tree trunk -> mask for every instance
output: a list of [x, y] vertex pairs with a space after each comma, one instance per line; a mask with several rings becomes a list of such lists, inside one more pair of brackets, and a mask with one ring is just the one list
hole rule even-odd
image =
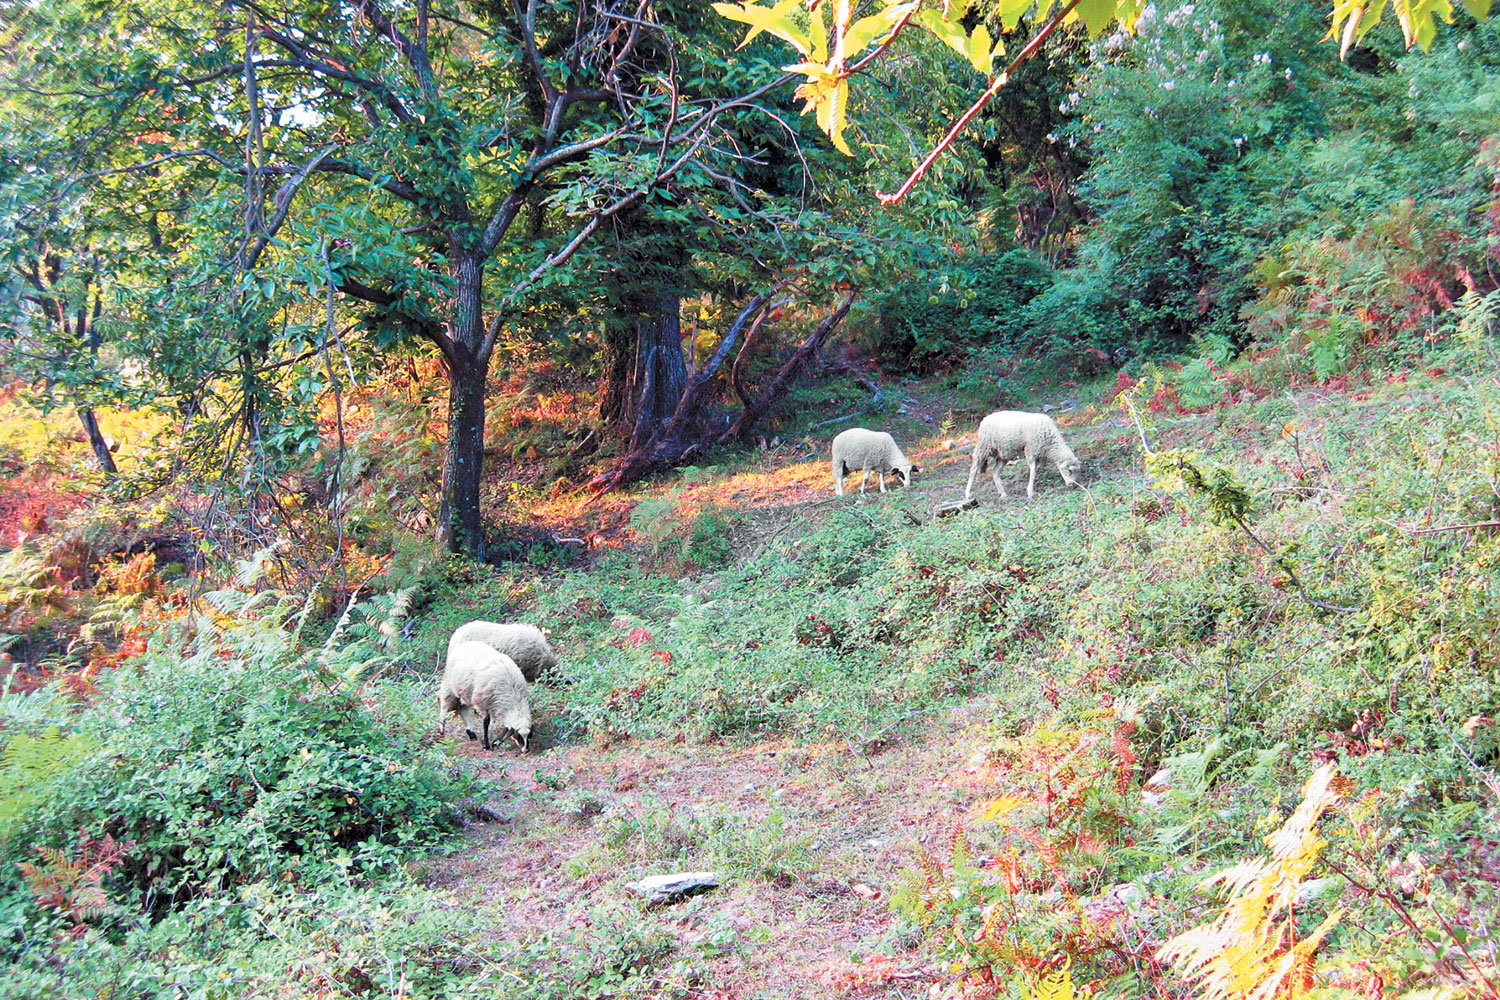
[[620, 329], [611, 326], [606, 329], [602, 361], [602, 372], [599, 391], [599, 417], [606, 430], [615, 431], [628, 426], [633, 408], [631, 399], [637, 339], [637, 331]]
[[656, 294], [628, 332], [619, 330], [608, 335], [604, 353], [604, 370], [600, 387], [600, 416], [607, 428], [628, 434], [629, 447], [636, 448], [649, 439], [675, 411], [688, 380], [688, 373], [681, 343], [680, 296], [674, 292], [661, 292]]
[[[657, 471], [672, 467], [710, 443], [702, 437], [690, 439], [689, 433], [697, 419], [704, 388], [714, 377], [739, 340], [747, 322], [762, 310], [775, 292], [781, 287], [779, 283], [770, 290], [757, 296], [741, 310], [729, 327], [712, 357], [686, 381], [669, 416], [642, 431], [645, 422], [638, 419], [630, 446], [614, 468], [592, 479], [587, 487], [597, 493], [627, 485]], [[643, 386], [641, 397], [647, 399], [657, 395], [653, 386]], [[658, 370], [646, 365], [645, 371], [654, 375]], [[839, 319], [847, 309], [847, 305], [838, 314]]]
[[444, 456], [441, 500], [438, 517], [437, 540], [447, 551], [466, 552], [480, 560], [485, 558], [485, 549], [481, 512], [481, 495], [484, 437], [486, 372], [481, 366], [450, 367], [448, 437]]
[[719, 437], [716, 443], [727, 444], [742, 438], [749, 430], [784, 394], [807, 361], [815, 355], [830, 334], [844, 318], [852, 305], [854, 294], [850, 293], [835, 311], [822, 321], [764, 387], [757, 398], [747, 405], [729, 429]]
[[485, 557], [481, 510], [486, 388], [489, 358], [475, 356], [485, 334], [482, 312], [482, 287], [483, 261], [474, 253], [456, 249], [451, 269], [455, 291], [448, 331], [451, 347], [447, 360], [449, 384], [448, 438], [444, 455], [441, 497], [436, 535], [438, 543], [448, 551], [465, 552], [482, 561]]
[[99, 427], [95, 413], [90, 407], [80, 406], [76, 410], [101, 470], [110, 475], [116, 475], [118, 470], [106, 441]]

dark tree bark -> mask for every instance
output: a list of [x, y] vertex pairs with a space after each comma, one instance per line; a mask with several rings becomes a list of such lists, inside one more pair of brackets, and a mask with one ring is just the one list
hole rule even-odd
[[715, 444], [727, 444], [740, 439], [784, 394], [810, 358], [814, 356], [851, 307], [855, 295], [849, 294], [836, 310], [821, 322], [725, 432], [717, 435], [692, 433], [699, 422], [703, 390], [716, 375], [724, 361], [734, 349], [747, 322], [763, 310], [780, 285], [753, 299], [740, 311], [712, 357], [699, 372], [690, 378], [674, 414], [649, 441], [627, 450], [613, 469], [598, 476], [587, 485], [594, 493], [617, 489], [684, 462]]
[[96, 415], [91, 407], [81, 406], [76, 411], [101, 470], [110, 475], [115, 475], [118, 471], [109, 447], [99, 427]]
[[630, 423], [630, 400], [636, 351], [635, 331], [609, 326], [606, 330], [602, 358], [602, 371], [599, 395], [599, 418], [606, 430], [617, 431]]
[[485, 403], [490, 356], [482, 311], [483, 259], [478, 253], [462, 250], [454, 254], [450, 269], [454, 284], [454, 300], [449, 311], [450, 323], [442, 341], [449, 374], [448, 442], [444, 457], [437, 534], [437, 542], [448, 551], [466, 551], [481, 561], [486, 557], [480, 504], [484, 451]]
[[485, 559], [485, 544], [480, 506], [484, 444], [486, 367], [471, 364], [462, 368], [450, 368], [448, 422], [448, 440], [444, 455], [437, 538], [440, 545], [450, 551], [466, 551], [479, 560]]
[[633, 450], [644, 446], [664, 427], [678, 408], [688, 383], [688, 374], [681, 341], [680, 298], [676, 293], [661, 294], [650, 313], [637, 324], [637, 350], [631, 385], [639, 390], [630, 402], [631, 433], [628, 447]]

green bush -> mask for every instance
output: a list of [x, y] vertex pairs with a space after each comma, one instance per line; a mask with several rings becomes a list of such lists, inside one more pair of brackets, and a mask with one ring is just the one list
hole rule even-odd
[[875, 348], [887, 365], [911, 372], [954, 366], [979, 347], [1001, 345], [1014, 350], [1025, 327], [1021, 320], [1025, 304], [1048, 287], [1051, 278], [1043, 259], [1019, 247], [999, 254], [984, 254], [961, 260], [935, 261], [914, 278], [897, 283], [875, 301], [880, 320]]
[[[419, 847], [436, 843], [458, 823], [455, 801], [473, 792], [474, 778], [450, 768], [431, 738], [431, 714], [357, 683], [379, 660], [378, 648], [337, 633], [321, 648], [304, 646], [293, 631], [295, 605], [274, 595], [212, 594], [191, 627], [157, 632], [145, 654], [99, 679], [97, 692], [65, 720], [71, 741], [89, 749], [26, 788], [28, 813], [11, 821], [0, 857], [5, 896], [21, 894], [14, 863], [35, 860], [39, 846], [68, 851], [79, 833], [130, 844], [111, 882], [129, 900], [155, 908], [232, 886], [270, 879], [317, 881], [340, 869], [369, 874], [389, 870]], [[7, 728], [7, 753], [33, 737], [22, 729]]]

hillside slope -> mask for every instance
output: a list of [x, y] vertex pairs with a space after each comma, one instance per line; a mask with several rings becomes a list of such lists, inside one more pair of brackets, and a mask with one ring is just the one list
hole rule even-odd
[[[988, 995], [1017, 972], [1032, 981], [1070, 961], [1072, 980], [1113, 996], [1181, 986], [1151, 952], [1215, 911], [1194, 886], [1206, 873], [1253, 854], [1314, 768], [1333, 761], [1351, 781], [1321, 873], [1342, 872], [1314, 909], [1354, 908], [1324, 946], [1322, 983], [1350, 992], [1382, 982], [1481, 989], [1494, 953], [1455, 945], [1495, 924], [1494, 780], [1497, 667], [1500, 395], [1493, 378], [1400, 373], [1368, 385], [1249, 400], [1210, 412], [1148, 419], [1151, 444], [1204, 473], [1202, 490], [1160, 488], [1144, 470], [1134, 429], [1092, 407], [1061, 419], [1093, 474], [1087, 494], [1041, 474], [1037, 499], [998, 500], [986, 483], [980, 508], [934, 523], [930, 508], [962, 493], [968, 454], [935, 437], [907, 450], [922, 469], [910, 490], [832, 500], [823, 457], [724, 479], [711, 470], [642, 500], [643, 557], [604, 556], [588, 569], [515, 577], [431, 618], [418, 640], [434, 644], [463, 617], [529, 617], [546, 622], [564, 649], [563, 677], [537, 692], [539, 753], [530, 758], [486, 757], [483, 770], [516, 781], [508, 826], [476, 829], [472, 853], [430, 875], [468, 905], [500, 908], [504, 936], [552, 926], [608, 935], [612, 911], [659, 931], [658, 986], [740, 997], [836, 996], [857, 987], [875, 995]], [[677, 906], [638, 912], [622, 885], [646, 873], [722, 868], [726, 886]], [[1378, 931], [1410, 920], [1438, 944], [1414, 952]], [[1379, 886], [1415, 877], [1422, 888], [1397, 909]], [[1098, 899], [1129, 909], [1129, 920], [1100, 920]], [[1174, 775], [1143, 796], [1141, 783], [1164, 766]], [[764, 504], [778, 490], [797, 502]]]

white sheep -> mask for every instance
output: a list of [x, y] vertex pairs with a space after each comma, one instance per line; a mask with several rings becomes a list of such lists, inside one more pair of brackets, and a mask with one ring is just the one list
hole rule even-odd
[[1082, 463], [1064, 440], [1057, 424], [1046, 414], [1017, 411], [999, 411], [986, 416], [980, 423], [965, 494], [965, 500], [971, 499], [976, 477], [993, 461], [991, 476], [1001, 497], [1008, 496], [1001, 478], [1001, 471], [1005, 463], [1024, 457], [1030, 470], [1026, 495], [1033, 498], [1037, 464], [1041, 462], [1053, 462], [1064, 481], [1071, 486], [1081, 486], [1077, 479], [1082, 470]]
[[451, 648], [438, 693], [440, 728], [449, 713], [457, 713], [463, 721], [470, 740], [482, 737], [482, 747], [491, 750], [490, 727], [492, 720], [515, 740], [523, 753], [529, 748], [532, 719], [528, 686], [518, 666], [510, 657], [481, 642], [468, 641]]
[[461, 626], [451, 636], [448, 645], [448, 663], [452, 662], [453, 650], [459, 644], [470, 641], [482, 642], [511, 658], [519, 668], [528, 682], [534, 682], [540, 674], [557, 666], [558, 658], [544, 633], [534, 625], [522, 623], [495, 623], [476, 619]]
[[900, 476], [905, 486], [910, 486], [912, 472], [920, 471], [904, 455], [889, 433], [872, 431], [864, 428], [851, 428], [840, 433], [832, 440], [832, 469], [837, 496], [844, 496], [844, 478], [856, 468], [862, 472], [860, 494], [864, 495], [869, 472], [875, 470], [882, 494], [886, 492], [885, 473], [890, 472]]

